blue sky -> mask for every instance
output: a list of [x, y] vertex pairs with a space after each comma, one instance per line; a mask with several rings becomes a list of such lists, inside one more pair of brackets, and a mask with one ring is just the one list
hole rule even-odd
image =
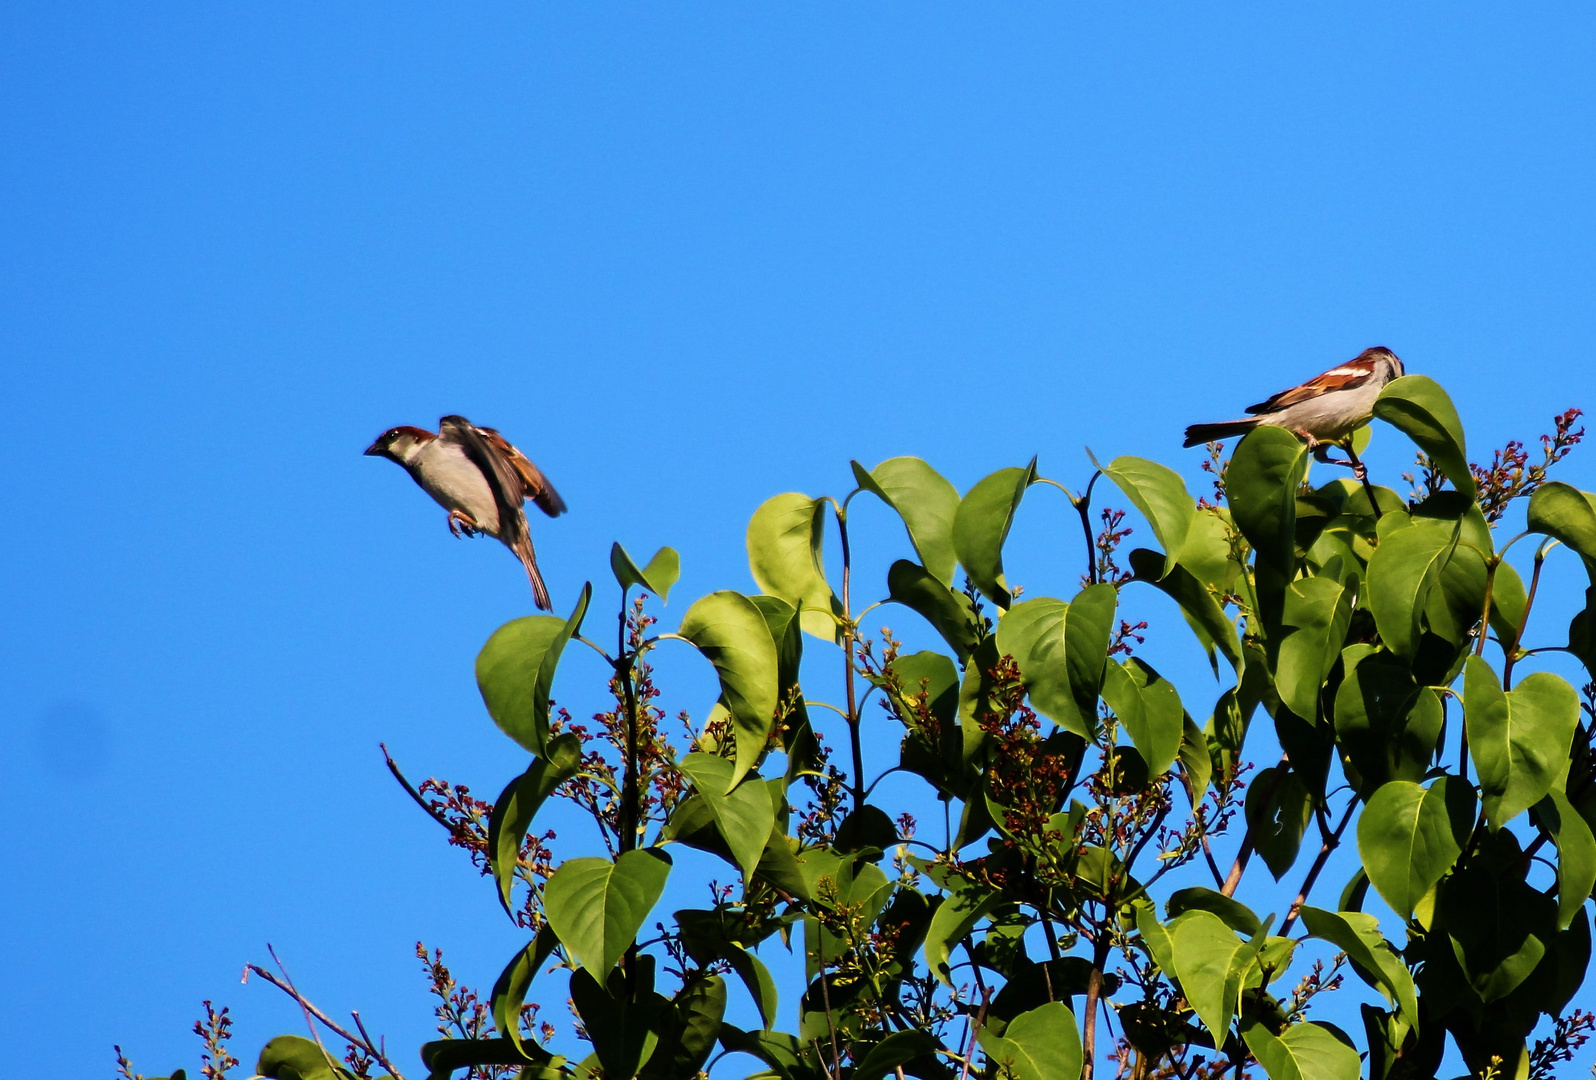
[[[741, 546], [749, 513], [776, 491], [847, 492], [847, 460], [924, 455], [960, 487], [1040, 453], [1043, 473], [1075, 486], [1089, 474], [1081, 448], [1153, 456], [1200, 476], [1179, 435], [1379, 343], [1448, 386], [1465, 417], [1475, 458], [1511, 437], [1531, 438], [1568, 405], [1596, 406], [1592, 280], [1596, 15], [1572, 7], [1164, 5], [1121, 11], [1083, 6], [409, 5], [18, 3], [0, 11], [0, 392], [14, 428], [1, 482], [13, 524], [0, 534], [0, 754], [10, 778], [0, 849], [11, 876], [2, 1017], [11, 1074], [110, 1075], [114, 1041], [147, 1073], [198, 1062], [188, 1027], [202, 997], [233, 1005], [246, 1063], [266, 1036], [300, 1028], [296, 1010], [238, 972], [274, 942], [299, 983], [331, 1011], [356, 1007], [397, 1046], [413, 1047], [430, 1029], [413, 943], [441, 946], [462, 979], [487, 987], [518, 941], [485, 887], [385, 775], [379, 739], [417, 776], [448, 776], [490, 798], [525, 760], [485, 719], [470, 671], [492, 629], [530, 608], [521, 572], [498, 545], [449, 538], [440, 512], [396, 468], [358, 453], [383, 428], [458, 412], [502, 429], [542, 465], [572, 507], [568, 518], [533, 525], [557, 607], [592, 579], [608, 612], [608, 544], [680, 549], [685, 572], [666, 622], [709, 589], [752, 588]], [[1055, 557], [1064, 509], [1036, 495], [1015, 532], [1014, 578], [1041, 592], [1069, 590], [1079, 569]], [[1149, 599], [1157, 661], [1200, 698], [1212, 692], [1177, 620]], [[667, 672], [668, 705], [702, 715], [713, 695], [691, 658]], [[864, 554], [883, 572], [903, 542], [884, 514], [861, 514]], [[577, 712], [598, 707], [598, 668], [573, 662], [560, 688]], [[1409, 452], [1389, 430], [1375, 438], [1376, 477], [1397, 486]], [[1573, 608], [1571, 573], [1550, 593], [1549, 636]], [[1567, 462], [1563, 478], [1596, 488], [1588, 448]]]

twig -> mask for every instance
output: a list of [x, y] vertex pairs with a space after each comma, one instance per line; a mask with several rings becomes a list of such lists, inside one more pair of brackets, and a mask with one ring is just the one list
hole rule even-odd
[[[1247, 827], [1242, 843], [1232, 867], [1220, 890], [1227, 897], [1233, 896], [1251, 857], [1254, 847], [1252, 822], [1247, 822]], [[1262, 812], [1266, 814], [1289, 765], [1289, 755], [1283, 755], [1271, 777], [1271, 782], [1265, 794], [1262, 805]]]
[[1349, 802], [1343, 817], [1332, 833], [1324, 840], [1321, 850], [1311, 868], [1279, 931], [1279, 936], [1287, 936], [1298, 916], [1327, 861], [1332, 851], [1339, 846], [1342, 835], [1349, 823], [1358, 801], [1355, 795]]
[[[374, 1045], [368, 1037], [358, 1037], [334, 1021], [298, 991], [287, 976], [285, 967], [283, 980], [256, 964], [250, 963], [247, 968], [287, 994], [299, 1004], [311, 1029], [312, 1036], [329, 1060], [336, 1064], [316, 1036], [312, 1017], [343, 1039], [367, 1052], [397, 1080], [404, 1080], [403, 1076], [378, 1046]], [[283, 967], [282, 963], [268, 944], [268, 950], [279, 967]], [[357, 1013], [355, 1019], [363, 1034], [364, 1028]]]
[[448, 820], [423, 798], [419, 792], [402, 773], [383, 743], [378, 743], [389, 771], [418, 805], [449, 832], [454, 835], [455, 828]]
[[990, 1000], [990, 989], [982, 987], [982, 1002], [978, 1010], [971, 1030], [966, 1052], [958, 1080], [968, 1080], [970, 1067], [979, 1033], [984, 1022]]

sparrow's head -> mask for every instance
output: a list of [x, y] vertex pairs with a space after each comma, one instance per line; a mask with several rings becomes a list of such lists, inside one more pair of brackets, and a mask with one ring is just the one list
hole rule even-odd
[[365, 455], [386, 457], [402, 465], [408, 465], [423, 446], [437, 437], [432, 433], [412, 426], [399, 426], [390, 429], [377, 438], [364, 452]]
[[1406, 374], [1401, 360], [1386, 347], [1370, 347], [1357, 358], [1373, 365], [1375, 373], [1381, 384], [1389, 382]]

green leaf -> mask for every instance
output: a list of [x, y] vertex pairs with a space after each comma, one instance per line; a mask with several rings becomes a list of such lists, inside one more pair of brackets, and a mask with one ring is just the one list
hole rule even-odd
[[729, 945], [723, 954], [723, 958], [728, 962], [744, 984], [753, 1000], [767, 1032], [775, 1022], [779, 1002], [778, 989], [770, 972], [760, 959], [752, 953], [734, 945]]
[[546, 615], [524, 617], [505, 624], [491, 636], [476, 660], [476, 673], [479, 689], [490, 715], [501, 730], [530, 752], [543, 755], [548, 738], [549, 705], [554, 675], [565, 644], [579, 631], [593, 591], [586, 583], [575, 608], [568, 620]]
[[778, 692], [779, 663], [776, 647], [762, 612], [749, 598], [733, 591], [716, 591], [696, 601], [685, 614], [678, 633], [697, 647], [716, 669], [736, 734], [736, 766], [732, 782], [740, 781], [765, 752], [779, 703]]
[[646, 1061], [640, 1075], [643, 1080], [679, 1080], [692, 1077], [699, 1073], [714, 1047], [721, 1028], [727, 1002], [726, 982], [718, 974], [693, 979], [682, 987], [670, 1004], [672, 1008], [667, 1011], [668, 1022], [658, 1046]]
[[1052, 1002], [1020, 1014], [1009, 1023], [1000, 1037], [985, 1028], [978, 1035], [980, 1044], [990, 1061], [1007, 1062], [1016, 1080], [1078, 1080], [1082, 1072], [1084, 1056], [1075, 1016], [1063, 1002]]
[[827, 499], [812, 499], [796, 492], [774, 496], [757, 508], [747, 528], [746, 543], [752, 575], [763, 591], [780, 598], [799, 610], [803, 630], [828, 641], [834, 638], [837, 626], [834, 616], [841, 609], [825, 577], [822, 550]]
[[581, 966], [601, 977], [608, 974], [635, 938], [661, 894], [671, 866], [671, 857], [655, 848], [626, 851], [614, 862], [599, 857], [581, 857], [567, 860], [551, 876], [544, 890], [544, 909], [558, 937]]
[[521, 845], [539, 808], [558, 787], [578, 771], [581, 761], [581, 742], [575, 734], [567, 732], [548, 740], [545, 756], [536, 758], [525, 772], [511, 781], [495, 802], [489, 819], [488, 842], [489, 861], [503, 907], [511, 916], [510, 899]]
[[1558, 481], [1544, 482], [1532, 495], [1527, 513], [1527, 529], [1554, 537], [1587, 559], [1596, 559], [1596, 497]]
[[1388, 780], [1420, 781], [1429, 769], [1442, 728], [1443, 712], [1437, 693], [1416, 683], [1408, 665], [1389, 652], [1366, 653], [1367, 646], [1352, 646], [1343, 653], [1346, 671], [1334, 701], [1334, 723], [1347, 776], [1361, 796], [1367, 797]]
[[1104, 673], [1102, 696], [1123, 725], [1146, 764], [1150, 779], [1161, 777], [1173, 764], [1180, 752], [1186, 718], [1176, 687], [1139, 658], [1131, 658], [1123, 663], [1109, 662]]
[[1013, 604], [1003, 572], [1002, 550], [1016, 511], [1028, 486], [1036, 480], [1035, 459], [1025, 468], [1012, 467], [999, 470], [977, 482], [961, 500], [954, 519], [953, 541], [958, 560], [978, 590], [1000, 608], [1007, 608]]
[[1294, 581], [1287, 590], [1284, 613], [1285, 636], [1281, 643], [1275, 675], [1276, 686], [1282, 702], [1296, 715], [1311, 723], [1318, 718], [1321, 689], [1334, 668], [1345, 638], [1358, 588], [1356, 578], [1344, 587], [1331, 577], [1315, 576]]
[[523, 1072], [523, 1076], [550, 1080], [553, 1057], [536, 1045], [526, 1045], [526, 1053], [520, 1052], [508, 1038], [476, 1039], [451, 1038], [431, 1041], [422, 1045], [420, 1054], [423, 1064], [429, 1071], [429, 1080], [447, 1080], [456, 1070], [476, 1065], [534, 1066]]
[[1374, 406], [1374, 416], [1391, 424], [1409, 436], [1441, 470], [1457, 490], [1472, 500], [1477, 496], [1477, 487], [1469, 471], [1463, 428], [1453, 403], [1444, 390], [1430, 378], [1420, 375], [1408, 375], [1394, 380], [1385, 386]]
[[1242, 654], [1235, 627], [1206, 585], [1194, 574], [1181, 565], [1166, 567], [1164, 559], [1156, 552], [1139, 548], [1130, 552], [1129, 563], [1136, 579], [1152, 584], [1177, 602], [1203, 645], [1211, 654], [1215, 648], [1226, 657], [1238, 674], [1243, 667]]
[[495, 1026], [498, 1032], [508, 1038], [518, 1051], [527, 1052], [521, 1036], [520, 1023], [521, 1009], [540, 962], [535, 940], [518, 951], [501, 973], [490, 995], [490, 1003]]
[[1400, 956], [1380, 932], [1378, 919], [1371, 915], [1353, 911], [1331, 912], [1305, 905], [1299, 912], [1308, 933], [1334, 945], [1375, 979], [1388, 1000], [1399, 1008], [1411, 1024], [1418, 1026], [1418, 1013], [1416, 991], [1411, 973]]
[[1250, 942], [1242, 941], [1218, 916], [1206, 911], [1198, 910], [1187, 913], [1172, 929], [1174, 970], [1190, 1004], [1214, 1038], [1216, 1045], [1223, 1045], [1236, 1012], [1246, 972], [1265, 942], [1266, 928], [1259, 931]]
[[622, 546], [617, 542], [612, 545], [610, 559], [612, 571], [618, 583], [624, 591], [636, 586], [666, 602], [669, 590], [679, 578], [680, 566], [678, 553], [670, 547], [661, 547], [641, 571]]
[[1147, 521], [1165, 553], [1164, 562], [1165, 574], [1174, 566], [1197, 516], [1196, 504], [1179, 475], [1163, 465], [1137, 457], [1121, 456], [1110, 462], [1102, 471], [1127, 497]]
[[1579, 698], [1574, 688], [1559, 676], [1541, 671], [1525, 678], [1513, 691], [1504, 694], [1495, 672], [1486, 661], [1472, 655], [1467, 660], [1464, 677], [1464, 712], [1470, 755], [1476, 766], [1487, 820], [1493, 831], [1542, 799], [1552, 788], [1566, 763], [1579, 716]]
[[1368, 569], [1368, 602], [1384, 644], [1396, 654], [1410, 661], [1417, 653], [1422, 631], [1422, 619], [1430, 593], [1440, 581], [1442, 572], [1456, 545], [1458, 533], [1439, 528], [1409, 526], [1384, 536], [1370, 558]]
[[751, 881], [775, 826], [775, 814], [767, 791], [762, 783], [751, 777], [739, 783], [732, 780], [734, 769], [732, 761], [708, 754], [695, 752], [682, 757], [678, 766], [692, 781], [713, 815], [718, 829], [738, 865], [743, 871], [745, 883]]
[[895, 510], [903, 521], [922, 564], [944, 585], [952, 586], [956, 558], [953, 537], [953, 527], [960, 501], [957, 489], [924, 461], [915, 457], [897, 457], [882, 462], [868, 473], [857, 461], [851, 463], [856, 480], [860, 487], [875, 494]]
[[[1496, 872], [1481, 859], [1475, 859], [1444, 883], [1439, 908], [1456, 958], [1475, 993], [1486, 1006], [1507, 997], [1530, 977], [1545, 955], [1547, 944], [1556, 940], [1554, 928], [1558, 904], [1513, 874]], [[1506, 848], [1516, 854], [1516, 842]]]
[[[658, 1028], [662, 1027], [663, 999], [649, 989], [653, 979], [642, 980], [635, 1000], [623, 972], [615, 972], [602, 984], [588, 970], [577, 970], [571, 977], [569, 986], [571, 1002], [592, 1040], [594, 1051], [607, 1076], [628, 1079], [637, 1075], [641, 1064], [654, 1053], [660, 1042]], [[644, 962], [651, 968], [652, 957]]]
[[908, 607], [926, 619], [956, 653], [961, 663], [968, 659], [976, 640], [975, 625], [976, 617], [965, 595], [953, 591], [924, 568], [907, 560], [897, 560], [888, 571], [888, 588], [891, 601]]
[[[929, 1032], [913, 1029], [892, 1032], [862, 1054], [850, 1075], [850, 1080], [876, 1080], [917, 1058], [936, 1053], [939, 1043]], [[856, 1052], [864, 1048], [855, 1046]]]
[[1191, 887], [1179, 890], [1172, 894], [1166, 903], [1166, 914], [1172, 920], [1188, 911], [1206, 911], [1217, 916], [1232, 929], [1251, 937], [1262, 929], [1262, 921], [1244, 904], [1220, 892], [1204, 887]]
[[270, 1039], [262, 1049], [255, 1068], [256, 1073], [271, 1080], [338, 1080], [338, 1074], [326, 1051], [314, 1041], [296, 1035], [281, 1035]]
[[1206, 738], [1202, 730], [1190, 716], [1183, 716], [1183, 725], [1181, 745], [1178, 753], [1186, 789], [1190, 803], [1194, 807], [1200, 805], [1209, 784], [1212, 772], [1212, 762]]
[[990, 889], [960, 879], [950, 883], [949, 891], [935, 911], [930, 922], [924, 946], [926, 961], [933, 974], [951, 987], [950, 959], [953, 948], [974, 928], [977, 923], [1002, 901], [1002, 896]]
[[1536, 815], [1540, 823], [1553, 838], [1558, 852], [1558, 930], [1566, 929], [1596, 889], [1596, 835], [1564, 794], [1554, 787], [1536, 808]]
[[996, 634], [999, 653], [1014, 656], [1036, 708], [1071, 732], [1090, 738], [1097, 725], [1097, 701], [1103, 685], [1117, 599], [1115, 587], [1097, 584], [1082, 591], [1071, 604], [1047, 597], [1024, 601], [1011, 608], [1000, 620]]
[[1312, 795], [1295, 770], [1288, 769], [1281, 774], [1276, 766], [1260, 771], [1247, 789], [1244, 811], [1257, 850], [1277, 882], [1295, 863], [1307, 825], [1312, 815]]
[[1362, 1064], [1358, 1051], [1327, 1025], [1312, 1021], [1293, 1024], [1276, 1037], [1260, 1022], [1249, 1020], [1241, 1027], [1244, 1041], [1270, 1080], [1359, 1080]]
[[1410, 781], [1391, 781], [1375, 792], [1359, 819], [1357, 839], [1359, 855], [1371, 883], [1389, 906], [1404, 919], [1410, 918], [1420, 901], [1453, 865], [1473, 827], [1476, 801], [1472, 786], [1456, 777], [1442, 776], [1426, 788]]
[[1265, 425], [1251, 430], [1237, 445], [1226, 473], [1225, 486], [1234, 522], [1258, 554], [1259, 561], [1269, 563], [1289, 580], [1295, 568], [1296, 495], [1308, 469], [1308, 451], [1300, 439], [1284, 429]]

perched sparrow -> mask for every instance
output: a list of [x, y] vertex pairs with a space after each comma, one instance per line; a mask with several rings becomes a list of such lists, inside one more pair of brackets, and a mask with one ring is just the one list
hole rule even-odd
[[456, 535], [483, 532], [501, 541], [520, 559], [526, 570], [538, 609], [553, 610], [537, 564], [522, 500], [529, 498], [551, 518], [567, 510], [563, 500], [537, 467], [494, 429], [475, 426], [461, 416], [442, 416], [437, 434], [409, 426], [394, 427], [376, 439], [364, 454], [389, 458], [406, 469], [414, 480], [446, 510], [449, 529]]
[[1244, 434], [1260, 425], [1280, 426], [1302, 437], [1312, 448], [1339, 440], [1371, 419], [1375, 401], [1386, 384], [1405, 373], [1402, 362], [1389, 350], [1380, 346], [1367, 349], [1356, 358], [1293, 388], [1248, 408], [1249, 418], [1191, 426], [1186, 429], [1184, 447]]

